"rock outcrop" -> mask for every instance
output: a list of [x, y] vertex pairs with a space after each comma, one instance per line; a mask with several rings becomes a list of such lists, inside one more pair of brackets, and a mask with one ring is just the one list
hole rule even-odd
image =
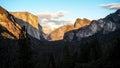
[[56, 29], [52, 32], [50, 33], [50, 37], [52, 41], [58, 40], [62, 40], [64, 35], [64, 33], [68, 32], [69, 31], [74, 29], [74, 26], [70, 25], [66, 25], [61, 27], [57, 29]]
[[[8, 31], [14, 35], [15, 35], [15, 36], [18, 40], [19, 36], [19, 35], [21, 31], [21, 27], [25, 27], [25, 29], [30, 36], [31, 34], [31, 36], [40, 40], [43, 40], [44, 38], [44, 33], [42, 32], [42, 28], [38, 23], [38, 17], [30, 13], [26, 12], [10, 12], [10, 13], [4, 9], [5, 8], [0, 7], [0, 12], [1, 10], [0, 15], [0, 22], [1, 26], [5, 27]], [[9, 37], [7, 36], [11, 37], [10, 36], [8, 33], [4, 32], [2, 32], [1, 35]], [[11, 38], [13, 38], [12, 36]]]
[[[33, 27], [37, 29], [38, 29], [38, 17], [28, 12], [10, 12], [11, 14], [15, 16], [15, 17], [24, 21], [24, 22], [29, 24]], [[19, 24], [23, 25], [25, 24], [21, 23]]]
[[[0, 68], [120, 68], [120, 28], [119, 22], [120, 24], [120, 10], [119, 10], [115, 13], [107, 16], [106, 18], [95, 21], [91, 21], [93, 22], [89, 25], [84, 27], [77, 30], [72, 30], [73, 34], [72, 34], [68, 32], [69, 36], [73, 35], [73, 38], [70, 39], [74, 41], [72, 41], [70, 42], [62, 40], [56, 41], [41, 41], [35, 38], [28, 34], [26, 36], [28, 37], [23, 37], [22, 39], [13, 39], [15, 38], [17, 38], [17, 33], [21, 35], [20, 37], [22, 37], [21, 33], [25, 34], [24, 33], [25, 27], [24, 26], [22, 27], [18, 25], [19, 26], [14, 26], [18, 24], [16, 22], [17, 18], [14, 19], [14, 16], [11, 15], [6, 11], [2, 8], [2, 10], [0, 6], [0, 15], [1, 13], [0, 22], [0, 63]], [[75, 35], [74, 34], [78, 32], [78, 31], [82, 32], [81, 36], [83, 36], [80, 41], [74, 37], [80, 37]], [[3, 36], [1, 33], [5, 33], [4, 32], [9, 33], [7, 34], [11, 36], [10, 37], [6, 36]], [[85, 33], [87, 32], [86, 30], [88, 29], [88, 33], [89, 32], [93, 34]], [[18, 28], [19, 28], [17, 32], [16, 29]], [[12, 36], [14, 38], [12, 39], [11, 38]], [[1, 21], [3, 22], [5, 23], [1, 23]], [[70, 28], [73, 26], [69, 26]], [[38, 27], [42, 28], [39, 26], [38, 26]], [[13, 31], [14, 29], [16, 30], [14, 31]], [[99, 29], [98, 27], [99, 25]]]
[[29, 34], [34, 37], [40, 40], [42, 39], [43, 40], [45, 35], [42, 30], [42, 28], [38, 22], [38, 17], [28, 12], [11, 12], [11, 15], [12, 13], [15, 17], [15, 19], [19, 25], [23, 27], [24, 26], [25, 26], [28, 33]]
[[70, 31], [66, 33], [65, 32], [64, 39], [64, 40], [73, 41], [79, 41], [83, 38], [91, 36], [96, 33], [99, 32], [105, 34], [113, 31], [117, 29], [119, 29], [120, 25], [120, 10], [117, 10], [116, 12], [109, 15], [102, 19], [96, 20], [94, 20], [90, 23], [91, 24], [84, 27], [80, 28], [76, 30]]
[[90, 20], [85, 18], [83, 19], [77, 18], [75, 23], [74, 26], [76, 29], [83, 27], [90, 24], [91, 21]]
[[[10, 13], [0, 6], [0, 28], [1, 26], [0, 31], [0, 35], [6, 38], [13, 39], [19, 39], [19, 35], [21, 31], [21, 28], [19, 24], [18, 25], [14, 18], [14, 16], [10, 14]], [[2, 28], [3, 26], [4, 28], [5, 29]], [[7, 30], [9, 31], [6, 31]]]
[[89, 20], [85, 18], [83, 19], [77, 18], [75, 23], [73, 27], [73, 25], [67, 25], [60, 27], [59, 28], [54, 30], [50, 33], [50, 37], [52, 41], [58, 40], [62, 40], [64, 36], [65, 33], [72, 30], [75, 30], [82, 27], [86, 26], [90, 24], [90, 20]]

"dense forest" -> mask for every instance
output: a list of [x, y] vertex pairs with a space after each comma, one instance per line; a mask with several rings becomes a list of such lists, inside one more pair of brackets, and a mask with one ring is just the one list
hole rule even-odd
[[72, 42], [60, 40], [61, 41], [40, 41], [30, 36], [25, 32], [22, 32], [24, 33], [20, 35], [21, 38], [17, 40], [5, 39], [7, 38], [0, 37], [0, 67], [3, 68], [113, 68], [118, 67], [120, 66], [119, 62], [120, 62], [119, 58], [120, 56], [120, 41], [119, 43], [120, 39], [119, 33], [120, 35], [120, 30], [116, 30], [116, 31], [105, 34], [96, 33], [96, 34], [86, 38], [84, 38], [80, 41], [72, 41]]

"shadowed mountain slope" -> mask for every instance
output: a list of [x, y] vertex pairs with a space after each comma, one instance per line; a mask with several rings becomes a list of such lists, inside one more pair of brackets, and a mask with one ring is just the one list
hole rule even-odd
[[[6, 38], [6, 36], [0, 35], [0, 68], [119, 68], [120, 66], [120, 58], [119, 60], [120, 54], [120, 31], [119, 26], [120, 20], [119, 13], [120, 15], [119, 9], [118, 11], [112, 14], [107, 16], [106, 18], [97, 21], [102, 21], [100, 22], [102, 23], [94, 21], [89, 25], [77, 30], [85, 29], [84, 30], [84, 31], [88, 29], [88, 26], [92, 33], [93, 31], [92, 35], [88, 36], [90, 35], [85, 34], [85, 37], [80, 38], [80, 40], [75, 38], [74, 37], [76, 37], [76, 35], [72, 37], [74, 38], [73, 40], [71, 37], [72, 41], [66, 41], [62, 40], [56, 41], [44, 41], [37, 39], [29, 34], [25, 29], [24, 27], [20, 27], [20, 32], [19, 37], [18, 39], [14, 39], [14, 38], [18, 37], [8, 29], [6, 25], [5, 26], [1, 25], [0, 26], [0, 33], [4, 32], [8, 33], [11, 37]], [[99, 31], [95, 32], [97, 27], [96, 27], [99, 23], [101, 27]], [[4, 22], [7, 23], [12, 23], [13, 27], [14, 27], [13, 23], [15, 24], [17, 23], [12, 22]], [[6, 15], [7, 12], [1, 13], [1, 15]], [[0, 8], [0, 12], [5, 10], [1, 9]], [[102, 25], [103, 23], [104, 20], [104, 25]], [[11, 38], [12, 36], [13, 38], [12, 40]], [[2, 18], [2, 17], [0, 18], [1, 20]], [[11, 19], [7, 20], [10, 21], [10, 20]], [[6, 18], [5, 16], [5, 18], [4, 21]], [[95, 24], [97, 25], [92, 25]], [[112, 20], [112, 24], [111, 22]]]
[[[24, 27], [24, 30], [26, 30], [28, 34], [29, 34], [35, 38], [39, 39], [40, 40], [44, 40], [45, 35], [42, 31], [42, 27], [38, 24], [38, 20], [37, 16], [30, 14], [32, 13], [24, 12], [12, 12], [10, 13], [4, 9], [5, 8], [0, 7], [0, 25], [4, 27], [10, 32], [14, 35], [15, 35], [15, 36], [18, 40], [20, 32], [22, 27]], [[10, 35], [5, 32], [4, 32], [0, 34], [8, 37], [9, 36], [10, 37]], [[14, 39], [13, 37], [10, 38]]]
[[117, 10], [116, 12], [109, 15], [102, 19], [96, 20], [94, 20], [90, 23], [91, 24], [84, 27], [74, 30], [67, 32], [64, 36], [64, 40], [68, 41], [66, 40], [71, 41], [79, 41], [83, 38], [91, 36], [98, 32], [105, 34], [113, 31], [120, 28], [120, 10]]
[[73, 25], [67, 25], [60, 27], [59, 28], [54, 30], [50, 33], [50, 37], [52, 41], [61, 40], [63, 39], [65, 33], [69, 31], [77, 29], [85, 26], [90, 24], [90, 20], [89, 20], [85, 18], [83, 19], [77, 18], [73, 27]]

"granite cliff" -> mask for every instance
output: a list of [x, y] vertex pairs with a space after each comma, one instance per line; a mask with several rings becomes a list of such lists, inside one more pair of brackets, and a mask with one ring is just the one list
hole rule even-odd
[[85, 18], [83, 19], [77, 18], [74, 24], [74, 26], [72, 25], [67, 25], [60, 27], [59, 28], [54, 30], [50, 33], [50, 37], [52, 41], [58, 40], [62, 40], [64, 36], [65, 33], [72, 30], [77, 30], [75, 29], [81, 28], [90, 24], [90, 20], [89, 20]]
[[56, 29], [50, 33], [50, 37], [52, 41], [58, 40], [62, 40], [64, 35], [64, 33], [68, 32], [69, 31], [74, 29], [74, 26], [70, 25], [65, 25], [67, 26], [63, 26], [57, 29]]
[[[74, 38], [67, 38], [66, 41], [62, 40], [56, 41], [41, 41], [33, 36], [27, 33], [24, 35], [25, 32], [27, 32], [26, 27], [28, 26], [24, 25], [21, 28], [21, 25], [17, 23], [19, 20], [22, 24], [23, 22], [23, 21], [16, 18], [4, 9], [1, 6], [0, 9], [0, 34], [0, 68], [120, 68], [120, 58], [119, 60], [120, 54], [120, 29], [120, 10], [112, 14], [111, 14], [104, 18], [99, 20], [95, 20], [90, 23], [92, 24], [83, 27], [76, 30], [69, 31], [66, 33], [68, 33], [67, 37], [71, 37], [72, 36]], [[6, 36], [4, 33], [5, 31], [8, 35]], [[73, 26], [69, 26], [70, 28], [72, 27], [73, 29]], [[74, 34], [79, 33], [76, 35]], [[2, 33], [4, 34], [3, 36]], [[99, 29], [98, 27], [99, 25]], [[19, 37], [18, 35], [19, 33]]]
[[23, 27], [24, 25], [28, 33], [29, 34], [35, 38], [39, 39], [40, 41], [42, 39], [43, 40], [45, 36], [45, 35], [42, 30], [42, 28], [38, 21], [38, 17], [28, 12], [10, 12], [11, 14], [15, 16], [16, 17], [14, 17], [18, 24]]
[[79, 41], [83, 38], [84, 38], [94, 35], [94, 34], [99, 32], [104, 34], [117, 30], [115, 29], [119, 29], [120, 25], [120, 9], [116, 11], [116, 12], [109, 15], [104, 18], [97, 20], [90, 21], [92, 22], [88, 25], [83, 27], [76, 30], [68, 31], [70, 32], [65, 33], [64, 38], [64, 40], [73, 41]]
[[[10, 14], [10, 13], [0, 6], [0, 28], [1, 26], [0, 31], [0, 36], [4, 36], [5, 38], [14, 39], [19, 39], [19, 35], [21, 31], [21, 27], [15, 20], [14, 16]], [[3, 26], [4, 28], [5, 29], [2, 28]], [[7, 30], [9, 31], [6, 31]]]
[[84, 19], [77, 18], [74, 25], [75, 29], [77, 29], [85, 26], [90, 24], [91, 21], [89, 19], [83, 18]]
[[[38, 29], [38, 17], [28, 12], [11, 12], [9, 13], [15, 16], [15, 17], [24, 21], [24, 22], [29, 24], [33, 27], [37, 29]], [[24, 23], [20, 24], [23, 25], [23, 24]]]
[[[1, 6], [0, 9], [0, 23], [1, 27], [5, 27], [6, 28], [2, 30], [6, 30], [5, 29], [9, 31], [9, 33], [7, 33], [1, 30], [1, 36], [6, 36], [4, 37], [15, 39], [13, 38], [19, 39], [20, 32], [22, 31], [22, 27], [25, 27], [25, 29], [30, 36], [31, 34], [31, 36], [40, 40], [43, 40], [44, 39], [44, 35], [45, 35], [42, 30], [42, 28], [38, 23], [38, 17], [28, 12], [9, 12], [3, 8]], [[13, 35], [10, 35], [11, 34]], [[12, 37], [13, 36], [15, 37]]]

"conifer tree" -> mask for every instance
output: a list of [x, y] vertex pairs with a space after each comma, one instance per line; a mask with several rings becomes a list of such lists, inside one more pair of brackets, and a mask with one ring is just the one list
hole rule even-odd
[[23, 26], [21, 32], [19, 36], [19, 42], [18, 40], [19, 48], [19, 67], [22, 68], [32, 68], [32, 65], [30, 59], [31, 61], [31, 51], [30, 42], [30, 38], [29, 38], [25, 29], [25, 26]]
[[48, 65], [48, 67], [46, 68], [56, 68], [55, 63], [55, 59], [53, 54], [51, 54], [49, 58]]
[[62, 68], [71, 68], [72, 66], [72, 55], [71, 57], [69, 50], [68, 45], [69, 44], [65, 43], [63, 51], [63, 59], [62, 64]]

